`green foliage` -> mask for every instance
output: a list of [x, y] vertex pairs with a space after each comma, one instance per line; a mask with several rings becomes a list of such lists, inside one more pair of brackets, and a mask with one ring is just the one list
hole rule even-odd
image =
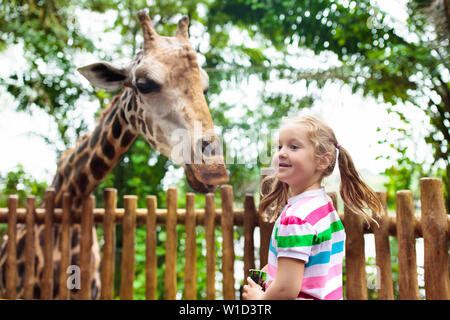
[[0, 194], [0, 207], [7, 207], [7, 200], [10, 195], [17, 195], [19, 202], [19, 206], [24, 207], [26, 206], [26, 198], [29, 196], [35, 196], [37, 205], [41, 203], [47, 187], [47, 183], [38, 181], [29, 174], [25, 172], [23, 166], [20, 164], [18, 164], [15, 170], [8, 172], [5, 177], [0, 175], [0, 185], [1, 189]]
[[[42, 201], [47, 187], [47, 183], [38, 181], [29, 174], [25, 172], [22, 165], [18, 164], [15, 170], [9, 172], [4, 176], [0, 175], [0, 208], [7, 208], [8, 198], [10, 195], [14, 195], [18, 196], [19, 206], [24, 208], [26, 205], [26, 198], [33, 195], [36, 199], [36, 205], [38, 206]], [[0, 224], [0, 240], [6, 231], [7, 224]]]

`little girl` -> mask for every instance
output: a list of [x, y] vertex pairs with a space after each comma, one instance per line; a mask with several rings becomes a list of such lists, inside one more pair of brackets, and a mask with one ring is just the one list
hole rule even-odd
[[[341, 177], [340, 194], [345, 204], [351, 211], [361, 215], [367, 219], [373, 219], [363, 209], [370, 209], [376, 216], [381, 212], [382, 206], [374, 191], [361, 180], [348, 153], [338, 142], [332, 129], [323, 122], [312, 116], [306, 116], [288, 121], [280, 129], [278, 150], [274, 157], [274, 167], [278, 170], [275, 176], [265, 178], [274, 180], [271, 191], [261, 200], [259, 208], [260, 213], [269, 211], [274, 213], [271, 221], [276, 219], [270, 242], [268, 257], [266, 291], [248, 277], [244, 288], [243, 299], [343, 299], [342, 286], [342, 263], [344, 252], [345, 231], [337, 213], [321, 184], [322, 179], [332, 173], [337, 160]], [[282, 206], [284, 209], [277, 219], [276, 215]]]

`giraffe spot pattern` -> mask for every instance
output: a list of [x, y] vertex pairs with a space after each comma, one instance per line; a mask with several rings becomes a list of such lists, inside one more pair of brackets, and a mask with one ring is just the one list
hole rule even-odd
[[115, 107], [112, 111], [111, 109], [111, 111], [106, 119], [105, 124], [108, 125], [112, 120], [116, 112], [115, 113], [116, 109]]
[[136, 136], [129, 131], [128, 129], [124, 134], [121, 140], [121, 147], [125, 147], [129, 145], [135, 137]]
[[132, 126], [132, 127], [136, 129], [136, 118], [133, 114], [130, 118], [130, 122]]
[[86, 164], [88, 159], [89, 159], [89, 155], [87, 152], [77, 160], [75, 166], [75, 176], [78, 176], [79, 172], [84, 168]]
[[83, 194], [85, 193], [87, 185], [88, 185], [89, 181], [89, 179], [86, 173], [83, 172], [78, 176], [77, 183], [79, 187], [80, 192]]
[[68, 179], [72, 170], [71, 166], [70, 165], [66, 165], [64, 169], [64, 178], [67, 179]]
[[114, 138], [118, 139], [120, 137], [122, 130], [122, 125], [121, 125], [119, 120], [118, 117], [116, 117], [113, 123], [112, 128], [112, 133]]
[[106, 157], [110, 159], [111, 160], [114, 158], [115, 154], [115, 149], [113, 145], [107, 140], [107, 133], [109, 132], [105, 132], [103, 135], [101, 144], [102, 146], [102, 151]]
[[97, 155], [95, 155], [92, 159], [90, 163], [90, 168], [94, 178], [98, 180], [103, 178], [106, 174], [109, 169], [109, 166], [105, 163], [103, 159]]
[[95, 130], [92, 136], [90, 143], [90, 147], [92, 148], [97, 144], [101, 131], [101, 125], [99, 125]]
[[76, 194], [76, 189], [74, 185], [72, 184], [74, 183], [70, 183], [69, 186], [69, 191], [72, 196]]
[[80, 145], [77, 151], [77, 154], [81, 154], [87, 146], [88, 142], [87, 140], [84, 140]]
[[127, 124], [129, 123], [125, 115], [125, 112], [123, 108], [121, 108], [120, 113], [120, 115], [123, 121]]

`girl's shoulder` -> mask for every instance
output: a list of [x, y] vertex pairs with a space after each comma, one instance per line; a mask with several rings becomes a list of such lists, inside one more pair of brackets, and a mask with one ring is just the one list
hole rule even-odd
[[290, 204], [285, 213], [286, 217], [292, 216], [302, 220], [307, 223], [314, 225], [317, 219], [322, 217], [330, 212], [334, 210], [331, 199], [330, 200], [326, 193], [319, 194], [306, 198], [302, 198], [303, 201], [299, 201]]

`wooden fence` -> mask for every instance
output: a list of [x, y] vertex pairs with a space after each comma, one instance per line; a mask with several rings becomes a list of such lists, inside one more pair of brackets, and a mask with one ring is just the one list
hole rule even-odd
[[[221, 208], [215, 208], [214, 194], [205, 195], [205, 209], [195, 209], [195, 194], [186, 194], [186, 209], [177, 208], [178, 197], [176, 188], [169, 188], [167, 192], [167, 209], [157, 209], [156, 196], [146, 197], [146, 208], [137, 208], [137, 196], [124, 196], [124, 208], [116, 208], [116, 189], [104, 189], [104, 208], [95, 208], [95, 199], [91, 196], [83, 208], [84, 212], [81, 217], [69, 217], [70, 195], [64, 195], [62, 209], [53, 208], [53, 190], [47, 190], [45, 209], [36, 208], [34, 197], [28, 197], [26, 208], [18, 208], [18, 200], [16, 196], [9, 197], [8, 208], [0, 208], [0, 223], [8, 223], [8, 235], [10, 239], [16, 237], [16, 223], [25, 223], [30, 231], [34, 224], [45, 224], [46, 230], [51, 230], [52, 223], [60, 223], [63, 229], [60, 283], [66, 283], [67, 276], [66, 271], [69, 265], [70, 223], [81, 223], [82, 235], [80, 263], [81, 275], [80, 298], [90, 299], [90, 246], [92, 242], [92, 225], [102, 223], [104, 230], [104, 240], [101, 273], [101, 299], [112, 299], [115, 255], [115, 224], [123, 224], [123, 242], [120, 291], [120, 299], [132, 299], [135, 261], [135, 225], [146, 225], [146, 299], [156, 299], [157, 281], [164, 281], [164, 299], [177, 299], [177, 274], [176, 267], [177, 225], [185, 225], [185, 252], [184, 299], [197, 299], [196, 225], [204, 226], [206, 238], [206, 271], [206, 295], [206, 299], [216, 299], [216, 265], [215, 228], [220, 226], [222, 233], [222, 281], [223, 298], [227, 300], [238, 298], [235, 286], [235, 259], [234, 226], [244, 226], [244, 276], [249, 269], [255, 267], [255, 255], [254, 234], [256, 227], [260, 229], [259, 267], [266, 265], [269, 242], [273, 224], [264, 222], [258, 215], [253, 195], [246, 195], [242, 209], [234, 209], [232, 186], [221, 186]], [[366, 268], [364, 249], [364, 233], [374, 233], [376, 248], [376, 263], [380, 270], [378, 294], [379, 299], [394, 299], [390, 257], [389, 236], [398, 236], [399, 282], [400, 299], [419, 299], [419, 292], [416, 259], [415, 238], [424, 237], [424, 255], [425, 289], [427, 299], [450, 299], [449, 282], [448, 243], [450, 236], [450, 220], [444, 205], [442, 180], [433, 178], [424, 178], [420, 180], [421, 198], [421, 218], [415, 215], [411, 191], [397, 191], [396, 216], [385, 216], [378, 220], [380, 228], [364, 224], [361, 218], [344, 207], [344, 212], [339, 214], [345, 228], [347, 236], [345, 247], [346, 287], [346, 299], [367, 299]], [[15, 288], [17, 283], [16, 252], [16, 242], [9, 242], [7, 250], [7, 298], [16, 298]], [[165, 279], [157, 279], [156, 252], [156, 225], [166, 225]], [[42, 298], [52, 297], [52, 254], [51, 241], [46, 240], [44, 251], [45, 259]], [[31, 297], [33, 282], [34, 259], [28, 259], [25, 266], [25, 297]], [[31, 233], [26, 238], [25, 250], [28, 257], [33, 257], [34, 238]], [[59, 299], [68, 299], [69, 293], [65, 286], [59, 286]], [[337, 209], [337, 193], [329, 193]], [[380, 191], [379, 196], [386, 207], [386, 194]], [[46, 239], [51, 239], [51, 233], [46, 231]]]

